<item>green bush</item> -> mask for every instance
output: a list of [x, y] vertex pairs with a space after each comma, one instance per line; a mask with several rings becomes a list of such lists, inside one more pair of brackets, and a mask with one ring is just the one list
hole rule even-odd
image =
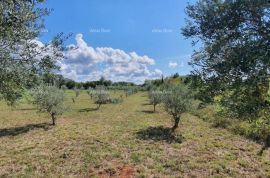
[[257, 120], [250, 123], [246, 121], [241, 121], [236, 124], [232, 125], [231, 130], [235, 133], [251, 139], [264, 144], [269, 147], [270, 145], [270, 123], [269, 119], [263, 119], [261, 118]]
[[[262, 114], [261, 118], [257, 118], [256, 120], [251, 120], [249, 121], [245, 120], [241, 120], [229, 117], [224, 117], [224, 115], [220, 114], [220, 108], [217, 104], [214, 104], [210, 105], [206, 105], [206, 106], [201, 108], [201, 109], [192, 110], [192, 114], [197, 116], [205, 121], [210, 122], [215, 127], [225, 128], [231, 131], [236, 134], [241, 135], [245, 137], [270, 146], [270, 122], [269, 113], [267, 112]], [[193, 104], [197, 106], [198, 106], [198, 103]]]
[[123, 102], [123, 99], [121, 98], [113, 98], [109, 101], [113, 104], [118, 104]]
[[196, 102], [194, 102], [193, 105], [192, 110], [191, 113], [196, 116], [200, 118], [205, 121], [212, 122], [215, 120], [218, 114], [219, 110], [218, 106], [214, 104], [210, 105], [206, 105]]
[[229, 128], [227, 127], [231, 126], [232, 122], [231, 119], [222, 117], [216, 117], [216, 119], [214, 119], [212, 124], [214, 128], [215, 127], [224, 128]]

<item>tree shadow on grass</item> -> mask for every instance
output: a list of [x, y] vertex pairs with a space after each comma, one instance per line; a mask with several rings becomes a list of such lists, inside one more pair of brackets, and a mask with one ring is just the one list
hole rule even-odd
[[262, 156], [265, 150], [268, 150], [266, 149], [270, 148], [270, 135], [268, 135], [264, 142], [264, 145], [263, 146], [257, 154], [260, 156]]
[[182, 135], [177, 135], [177, 134], [172, 132], [171, 129], [172, 128], [166, 128], [162, 126], [157, 126], [159, 127], [148, 127], [147, 129], [141, 130], [136, 133], [137, 137], [136, 138], [143, 140], [161, 141], [165, 141], [168, 143], [181, 143], [183, 142], [183, 138]]
[[44, 129], [46, 131], [50, 129], [50, 125], [52, 124], [46, 123], [42, 123], [38, 124], [29, 124], [24, 126], [18, 127], [14, 127], [10, 128], [0, 129], [0, 137], [11, 136], [15, 136], [21, 134], [26, 133], [32, 130], [37, 129]]
[[95, 111], [99, 109], [97, 108], [86, 108], [84, 109], [80, 109], [79, 112], [86, 112]]
[[37, 108], [17, 108], [16, 110], [26, 111], [37, 110]]
[[157, 113], [152, 110], [142, 110], [141, 112], [148, 114], [152, 114]]
[[149, 103], [142, 103], [143, 106], [152, 105]]

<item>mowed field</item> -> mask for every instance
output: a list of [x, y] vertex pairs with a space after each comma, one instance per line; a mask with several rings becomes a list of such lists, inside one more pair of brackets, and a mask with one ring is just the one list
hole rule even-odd
[[[159, 105], [156, 113], [152, 113], [153, 107], [148, 105], [147, 94], [140, 92], [125, 98], [122, 103], [102, 105], [100, 109], [96, 110], [96, 106], [84, 90], [73, 104], [71, 97], [75, 96], [74, 91], [66, 91], [66, 105], [68, 109], [63, 115], [58, 118], [56, 126], [50, 126], [51, 121], [48, 115], [39, 113], [35, 108], [24, 101], [15, 109], [11, 109], [2, 102], [0, 108], [0, 177], [123, 177], [158, 177], [162, 178], [171, 177], [270, 177], [270, 149], [266, 150], [260, 155], [261, 145], [231, 133], [223, 129], [214, 128], [209, 124], [187, 113], [183, 115], [183, 120], [175, 135], [170, 135], [169, 128], [171, 124], [170, 116]], [[111, 92], [115, 96], [119, 96], [121, 91]]]

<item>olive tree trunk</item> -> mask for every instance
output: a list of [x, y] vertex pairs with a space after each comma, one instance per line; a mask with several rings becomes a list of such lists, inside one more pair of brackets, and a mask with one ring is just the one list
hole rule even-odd
[[56, 118], [54, 113], [51, 114], [52, 121], [52, 125], [56, 125]]
[[174, 131], [178, 128], [180, 120], [180, 117], [174, 117], [174, 126], [172, 128], [172, 132], [176, 132]]

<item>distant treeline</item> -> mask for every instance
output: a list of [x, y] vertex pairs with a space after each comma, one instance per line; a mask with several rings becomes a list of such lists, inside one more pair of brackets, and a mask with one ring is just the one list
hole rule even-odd
[[58, 86], [59, 88], [63, 88], [64, 87], [68, 89], [83, 89], [96, 88], [96, 86], [101, 86], [101, 85], [106, 87], [113, 86], [138, 86], [134, 83], [130, 82], [123, 82], [125, 81], [117, 82], [112, 82], [111, 80], [107, 80], [103, 77], [102, 76], [99, 80], [95, 81], [78, 82], [70, 79], [65, 78], [61, 75], [48, 74], [43, 76], [43, 81], [44, 83]]
[[122, 81], [118, 82], [114, 82], [110, 80], [106, 80], [103, 76], [99, 80], [93, 81], [79, 82], [69, 79], [63, 77], [62, 75], [48, 74], [43, 75], [43, 81], [44, 83], [58, 86], [59, 88], [74, 89], [83, 89], [96, 88], [96, 86], [104, 86], [110, 88], [117, 88], [119, 89], [132, 86], [136, 86], [141, 87], [146, 89], [144, 90], [149, 90], [153, 88], [163, 87], [162, 86], [166, 84], [190, 83], [188, 82], [192, 81], [190, 76], [181, 76], [177, 73], [167, 77], [163, 77], [163, 76], [159, 79], [147, 80], [142, 84], [139, 85], [132, 82], [128, 82]]

